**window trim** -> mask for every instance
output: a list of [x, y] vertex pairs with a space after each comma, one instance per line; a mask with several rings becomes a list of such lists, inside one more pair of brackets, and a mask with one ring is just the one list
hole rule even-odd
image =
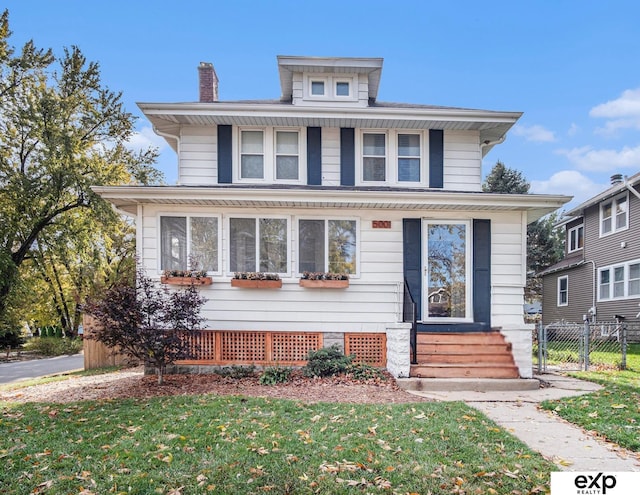
[[324, 271], [327, 272], [329, 264], [329, 255], [328, 244], [329, 240], [328, 233], [328, 221], [355, 221], [356, 239], [355, 254], [356, 256], [355, 273], [349, 275], [349, 279], [356, 279], [360, 278], [360, 265], [361, 261], [360, 242], [361, 234], [360, 227], [361, 223], [359, 217], [355, 217], [347, 216], [343, 217], [333, 216], [329, 217], [325, 216], [297, 216], [295, 219], [295, 231], [296, 241], [294, 244], [296, 263], [295, 261], [295, 272], [297, 277], [301, 276], [303, 272], [299, 270], [300, 266], [300, 229], [299, 225], [300, 221], [311, 220], [320, 220], [324, 221], [325, 229], [325, 236], [324, 240], [325, 246], [325, 250]]
[[187, 265], [184, 270], [189, 269], [189, 258], [191, 254], [191, 218], [197, 217], [202, 218], [216, 218], [218, 223], [217, 244], [217, 262], [218, 270], [214, 271], [207, 271], [207, 275], [222, 275], [222, 215], [217, 213], [198, 213], [176, 212], [157, 212], [157, 254], [157, 266], [158, 274], [162, 274], [165, 270], [162, 266], [162, 217], [185, 217], [187, 222], [186, 229], [187, 241]]
[[[629, 294], [630, 276], [630, 266], [640, 264], [640, 258], [597, 268], [597, 302], [616, 301], [634, 299], [640, 299], [640, 294]], [[615, 276], [615, 270], [622, 267], [624, 271], [623, 285], [624, 283], [624, 294], [621, 296], [615, 297], [615, 285], [616, 281]], [[609, 297], [601, 297], [601, 274], [606, 271], [609, 272]]]
[[[629, 196], [627, 191], [623, 193], [615, 196], [601, 202], [599, 206], [599, 233], [600, 237], [604, 237], [623, 231], [628, 230], [629, 226]], [[625, 225], [619, 228], [616, 226], [617, 220], [616, 208], [619, 202], [625, 202], [626, 206], [625, 213]], [[603, 210], [607, 205], [611, 205], [611, 217], [603, 217]], [[611, 223], [611, 229], [605, 232], [603, 228], [603, 223], [606, 219], [610, 219]]]
[[[233, 146], [233, 162], [232, 183], [258, 184], [293, 184], [306, 185], [307, 181], [307, 172], [306, 127], [272, 126], [233, 126], [232, 134]], [[241, 148], [242, 144], [241, 137], [243, 131], [263, 131], [263, 178], [241, 178], [241, 161], [242, 153]], [[276, 140], [278, 131], [287, 132], [298, 132], [298, 179], [276, 179], [277, 153]]]
[[[429, 146], [428, 131], [424, 131], [407, 129], [394, 129], [388, 130], [363, 128], [356, 131], [355, 139], [356, 161], [356, 186], [379, 185], [384, 185], [397, 187], [414, 188], [421, 188], [428, 187], [429, 175]], [[384, 134], [386, 147], [385, 163], [386, 181], [364, 181], [364, 134]], [[419, 158], [420, 162], [420, 181], [399, 181], [399, 170], [398, 135], [411, 134], [418, 135], [420, 140], [420, 152], [418, 156], [413, 158]]]
[[[557, 298], [556, 302], [558, 307], [564, 307], [568, 306], [569, 287], [568, 282], [568, 275], [564, 275], [557, 278]], [[566, 287], [564, 291], [562, 291], [561, 286], [562, 281], [566, 281]], [[565, 301], [560, 300], [563, 293], [565, 294]]]
[[[473, 308], [473, 275], [474, 271], [473, 262], [473, 221], [468, 219], [436, 218], [422, 218], [422, 253], [424, 257], [422, 269], [422, 322], [427, 323], [470, 323], [474, 321]], [[466, 232], [465, 247], [465, 317], [428, 317], [428, 295], [429, 285], [427, 280], [429, 264], [428, 239], [428, 226], [434, 224], [440, 225], [443, 224], [461, 224], [465, 225]]]
[[[291, 216], [274, 214], [270, 215], [234, 213], [225, 215], [224, 223], [226, 231], [225, 240], [226, 257], [225, 264], [225, 273], [232, 278], [236, 270], [231, 270], [231, 230], [230, 223], [231, 219], [256, 219], [256, 234], [258, 235], [259, 221], [261, 219], [278, 219], [287, 221], [285, 230], [287, 234], [286, 247], [287, 258], [286, 263], [287, 272], [276, 272], [283, 278], [291, 277], [292, 269], [291, 270], [292, 257], [292, 247]], [[260, 254], [260, 236], [256, 235], [256, 270], [248, 270], [259, 272]]]
[[[584, 224], [580, 224], [568, 229], [567, 236], [568, 241], [567, 246], [567, 252], [572, 253], [584, 249]], [[582, 245], [578, 247], [572, 248], [573, 243], [574, 239], [574, 234], [576, 237], [576, 241], [579, 241], [580, 237], [579, 231], [582, 230]]]
[[[303, 78], [303, 99], [309, 101], [327, 102], [334, 101], [345, 101], [354, 102], [358, 100], [357, 88], [358, 76], [354, 74], [325, 75], [319, 74], [305, 74]], [[348, 83], [349, 87], [349, 95], [337, 95], [337, 83]], [[324, 85], [324, 93], [321, 95], [317, 94], [313, 94], [312, 85], [321, 81]]]

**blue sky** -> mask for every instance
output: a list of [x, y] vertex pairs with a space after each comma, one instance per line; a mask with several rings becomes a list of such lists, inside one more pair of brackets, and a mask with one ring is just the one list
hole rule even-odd
[[172, 1], [8, 0], [0, 7], [9, 9], [13, 45], [19, 47], [30, 38], [40, 47], [53, 49], [58, 55], [65, 46], [78, 45], [89, 60], [100, 62], [103, 82], [113, 90], [122, 91], [127, 109], [140, 117], [132, 145], [152, 144], [161, 148], [159, 164], [169, 184], [176, 181], [177, 156], [154, 133], [134, 103], [197, 101], [197, 67], [200, 61], [212, 62], [220, 79], [220, 100], [278, 98], [280, 94], [276, 55], [380, 57], [385, 58], [378, 97], [380, 101], [428, 104], [478, 109], [525, 112], [504, 143], [496, 147], [484, 158], [483, 171], [485, 175], [498, 160], [522, 172], [531, 183], [531, 192], [575, 195], [571, 207], [608, 187], [612, 173], [632, 175], [640, 171], [640, 1], [632, 0], [466, 1], [398, 0], [350, 0], [313, 2], [282, 0]]

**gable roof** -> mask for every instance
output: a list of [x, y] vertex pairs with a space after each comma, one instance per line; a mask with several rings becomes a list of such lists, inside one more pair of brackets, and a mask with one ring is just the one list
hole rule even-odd
[[586, 209], [597, 204], [626, 190], [635, 186], [640, 183], [640, 173], [637, 173], [629, 178], [625, 176], [621, 182], [613, 185], [601, 193], [591, 198], [569, 211], [565, 213], [565, 217], [576, 217], [583, 216]]

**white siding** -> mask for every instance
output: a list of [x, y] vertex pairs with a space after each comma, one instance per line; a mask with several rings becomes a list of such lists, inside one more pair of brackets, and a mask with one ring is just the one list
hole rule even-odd
[[178, 183], [182, 185], [212, 185], [217, 183], [217, 130], [216, 126], [189, 126], [183, 128], [181, 133], [180, 146], [179, 174]]
[[444, 189], [456, 191], [481, 191], [482, 180], [481, 173], [481, 167], [482, 163], [479, 139], [479, 133], [476, 131], [450, 131], [448, 130], [444, 132]]
[[340, 128], [322, 128], [322, 185], [329, 186], [336, 186], [340, 185]]
[[297, 103], [303, 99], [303, 77], [302, 73], [294, 73], [292, 77], [292, 100], [295, 105]]

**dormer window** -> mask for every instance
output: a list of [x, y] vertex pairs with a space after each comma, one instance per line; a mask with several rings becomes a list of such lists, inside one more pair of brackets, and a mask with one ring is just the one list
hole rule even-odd
[[628, 228], [628, 194], [624, 194], [600, 204], [600, 235], [605, 236]]
[[347, 97], [351, 96], [350, 91], [350, 83], [347, 81], [339, 81], [337, 82], [336, 83], [336, 89], [335, 87], [336, 96], [341, 97]]
[[568, 253], [574, 252], [583, 248], [584, 244], [584, 225], [579, 225], [568, 230], [567, 236], [568, 240]]
[[325, 81], [313, 80], [311, 82], [311, 95], [314, 96], [325, 96]]

